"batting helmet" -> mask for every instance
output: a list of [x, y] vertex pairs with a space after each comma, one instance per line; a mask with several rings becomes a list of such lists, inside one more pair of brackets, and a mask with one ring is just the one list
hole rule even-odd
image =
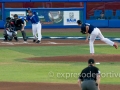
[[28, 8], [27, 8], [26, 12], [31, 11], [32, 11], [30, 7]]

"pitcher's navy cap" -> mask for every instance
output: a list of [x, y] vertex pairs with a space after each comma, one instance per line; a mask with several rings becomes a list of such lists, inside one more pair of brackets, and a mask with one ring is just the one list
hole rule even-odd
[[77, 20], [77, 24], [82, 24], [82, 21], [81, 20]]

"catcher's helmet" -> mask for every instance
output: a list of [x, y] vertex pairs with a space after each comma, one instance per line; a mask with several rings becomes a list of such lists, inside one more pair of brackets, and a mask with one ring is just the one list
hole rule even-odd
[[14, 14], [14, 17], [18, 17], [18, 15], [16, 14]]
[[7, 17], [6, 20], [11, 20], [11, 18], [9, 17]]
[[82, 24], [82, 21], [81, 20], [77, 20], [77, 24]]
[[7, 17], [6, 20], [8, 22], [10, 22], [11, 18], [9, 17]]

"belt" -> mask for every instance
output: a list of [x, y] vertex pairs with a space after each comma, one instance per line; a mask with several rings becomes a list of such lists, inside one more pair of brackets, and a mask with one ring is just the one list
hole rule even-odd
[[31, 23], [34, 24], [38, 24], [40, 22], [35, 22], [37, 23]]
[[93, 80], [96, 81], [92, 78], [88, 78], [90, 79], [84, 79], [83, 81]]

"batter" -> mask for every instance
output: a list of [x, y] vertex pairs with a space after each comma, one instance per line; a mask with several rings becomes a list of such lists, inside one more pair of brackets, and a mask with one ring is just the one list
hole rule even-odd
[[[29, 8], [27, 10], [28, 15], [27, 15], [26, 19], [27, 23], [29, 21], [31, 21], [32, 25], [32, 29], [33, 35], [34, 37], [33, 42], [40, 43], [41, 41], [42, 36], [41, 35], [41, 24], [39, 19], [37, 13], [33, 11]], [[38, 38], [37, 36], [38, 33]]]

